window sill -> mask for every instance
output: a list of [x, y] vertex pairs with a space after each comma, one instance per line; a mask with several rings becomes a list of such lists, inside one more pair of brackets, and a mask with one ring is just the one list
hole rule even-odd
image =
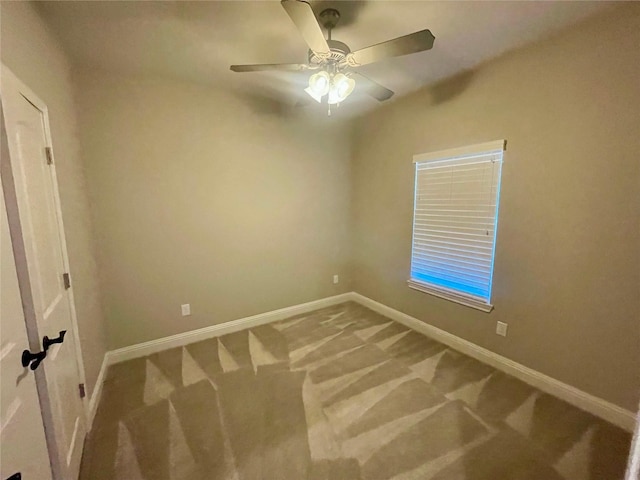
[[407, 283], [410, 288], [442, 298], [462, 305], [480, 310], [487, 313], [491, 312], [493, 309], [493, 305], [481, 301], [472, 297], [470, 297], [442, 288], [438, 288], [433, 286], [429, 286], [413, 280], [408, 280]]

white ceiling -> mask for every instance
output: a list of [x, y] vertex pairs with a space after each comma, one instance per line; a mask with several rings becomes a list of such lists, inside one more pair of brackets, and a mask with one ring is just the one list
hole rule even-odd
[[[229, 71], [230, 64], [259, 63], [304, 63], [308, 49], [278, 0], [258, 1], [233, 1], [189, 2], [92, 2], [41, 2], [38, 8], [60, 38], [74, 63], [124, 73], [156, 75], [230, 88], [292, 104], [296, 102], [309, 74], [291, 73], [236, 73]], [[606, 7], [606, 2], [484, 1], [457, 2], [448, 1], [311, 1], [317, 15], [326, 6], [337, 8], [343, 16], [332, 37], [345, 43], [353, 50], [427, 28], [436, 36], [434, 48], [430, 51], [387, 60], [360, 68], [361, 72], [396, 92], [397, 97], [475, 66], [504, 52], [543, 38]], [[349, 99], [348, 111], [355, 114], [375, 107], [378, 102], [356, 91]]]

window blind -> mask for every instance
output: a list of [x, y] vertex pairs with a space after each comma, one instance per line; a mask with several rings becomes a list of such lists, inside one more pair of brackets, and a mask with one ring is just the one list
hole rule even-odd
[[504, 140], [450, 151], [438, 152], [415, 157], [415, 186], [414, 215], [410, 286], [446, 297], [452, 296], [463, 303], [490, 305], [502, 161]]

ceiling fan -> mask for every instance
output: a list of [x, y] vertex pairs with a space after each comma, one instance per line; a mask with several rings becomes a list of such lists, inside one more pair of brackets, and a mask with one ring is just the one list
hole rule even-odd
[[[282, 0], [281, 4], [302, 35], [309, 48], [307, 64], [271, 64], [231, 65], [230, 69], [235, 72], [249, 72], [274, 70], [294, 72], [305, 71], [318, 71], [311, 75], [305, 92], [320, 104], [325, 96], [331, 115], [331, 105], [338, 105], [351, 94], [354, 89], [356, 80], [368, 94], [379, 101], [384, 101], [392, 97], [394, 92], [384, 87], [373, 80], [355, 71], [357, 67], [373, 63], [384, 59], [428, 50], [432, 48], [435, 38], [430, 31], [426, 29], [352, 52], [345, 43], [332, 39], [331, 32], [340, 19], [339, 11], [332, 8], [325, 9], [320, 13], [318, 21], [309, 3], [301, 0]], [[323, 34], [320, 23], [328, 31], [326, 40]]]

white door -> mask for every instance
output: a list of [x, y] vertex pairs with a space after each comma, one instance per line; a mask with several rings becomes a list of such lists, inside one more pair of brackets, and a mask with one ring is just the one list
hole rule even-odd
[[[44, 368], [44, 375], [36, 376], [45, 426], [52, 425], [56, 444], [48, 437], [54, 470], [65, 479], [75, 479], [78, 475], [83, 444], [86, 431], [85, 408], [80, 397], [79, 385], [85, 383], [79, 350], [72, 291], [63, 276], [69, 270], [58, 194], [54, 160], [52, 155], [47, 110], [46, 105], [3, 66], [1, 92], [14, 189], [12, 193], [17, 209], [7, 208], [12, 241], [22, 243], [23, 254], [15, 256], [20, 287], [23, 291], [23, 300], [27, 325], [35, 324], [40, 337], [58, 338], [61, 332], [66, 331], [63, 343], [55, 343], [49, 348], [40, 368]], [[28, 291], [31, 298], [25, 303], [24, 291]]]
[[[0, 263], [1, 267], [0, 290], [0, 470], [0, 479], [4, 480], [20, 472], [23, 480], [38, 479], [51, 480], [51, 472], [43, 425], [33, 372], [22, 367], [21, 360], [22, 351], [29, 348], [23, 312], [5, 207], [3, 192], [0, 183]], [[7, 152], [3, 147], [2, 156]]]

